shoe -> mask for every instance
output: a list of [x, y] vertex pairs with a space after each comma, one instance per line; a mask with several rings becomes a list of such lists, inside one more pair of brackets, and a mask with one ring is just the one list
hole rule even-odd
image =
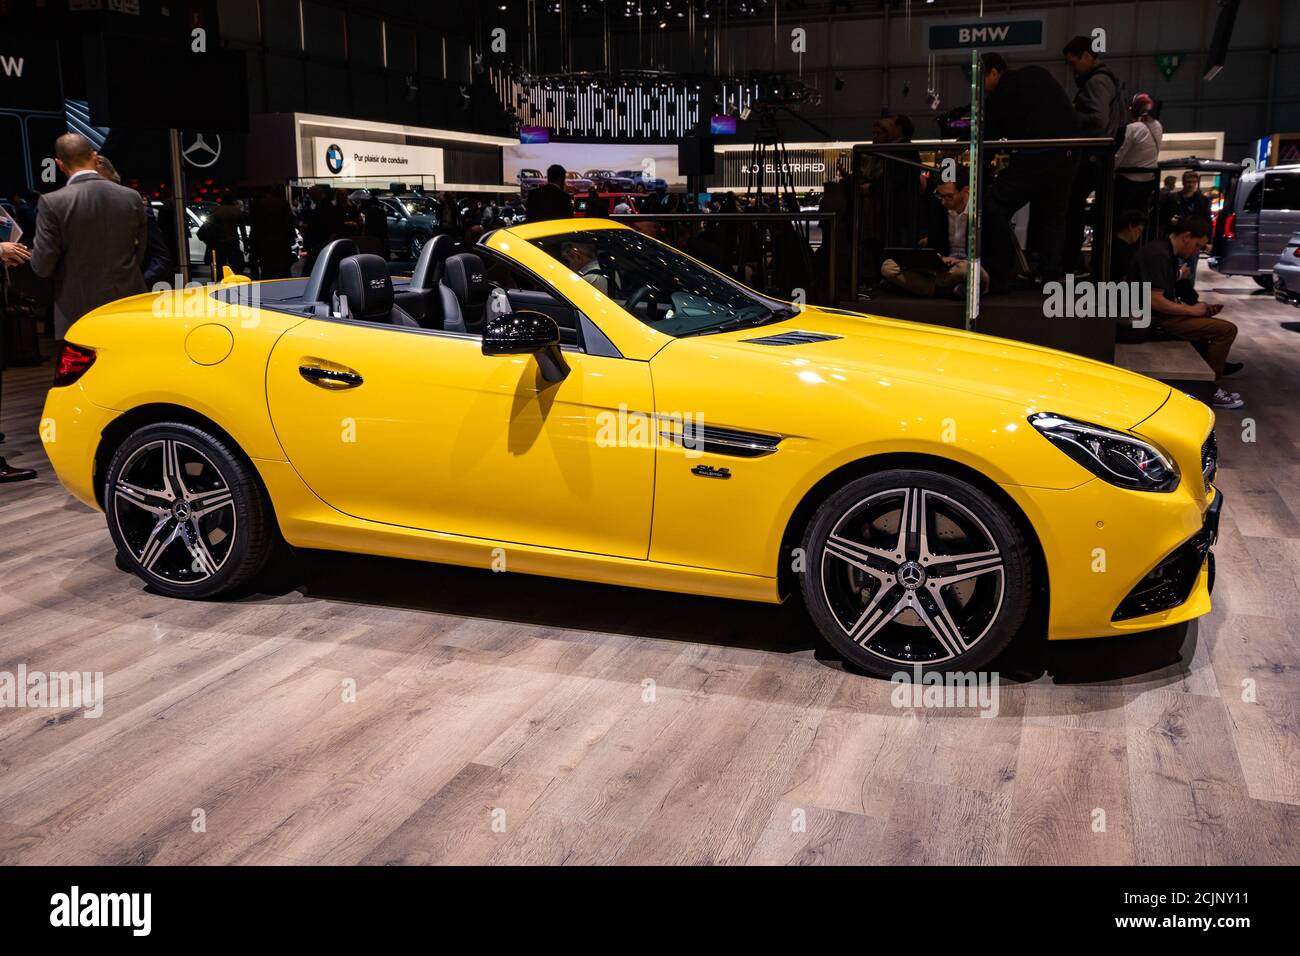
[[1244, 362], [1226, 362], [1224, 366], [1222, 374], [1225, 376], [1230, 376], [1235, 374], [1244, 368]]
[[1223, 409], [1227, 410], [1240, 408], [1244, 406], [1244, 402], [1238, 393], [1230, 393], [1221, 388], [1216, 390], [1212, 400], [1212, 406], [1217, 409]]
[[36, 478], [37, 474], [34, 470], [26, 469], [14, 468], [8, 465], [4, 458], [0, 456], [0, 483], [15, 482]]

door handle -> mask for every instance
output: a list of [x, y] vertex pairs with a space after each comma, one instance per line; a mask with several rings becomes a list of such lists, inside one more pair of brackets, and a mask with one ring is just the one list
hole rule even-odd
[[300, 375], [309, 382], [327, 389], [341, 389], [354, 388], [364, 383], [362, 376], [351, 370], [331, 369], [316, 365], [300, 365], [298, 370]]

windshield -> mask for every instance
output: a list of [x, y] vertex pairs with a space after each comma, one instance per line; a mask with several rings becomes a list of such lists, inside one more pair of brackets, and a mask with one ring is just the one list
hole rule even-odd
[[624, 229], [603, 229], [567, 233], [533, 240], [534, 244], [563, 263], [642, 322], [662, 332], [679, 337], [757, 326], [785, 320], [798, 312], [780, 301], [764, 297], [673, 249], [637, 231]]
[[438, 204], [428, 197], [407, 196], [400, 200], [409, 215], [422, 215], [431, 216], [436, 214], [438, 210]]

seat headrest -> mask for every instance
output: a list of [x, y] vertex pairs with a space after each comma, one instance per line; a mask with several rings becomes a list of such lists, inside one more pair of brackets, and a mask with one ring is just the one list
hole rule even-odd
[[316, 259], [308, 282], [304, 290], [302, 302], [306, 303], [329, 302], [337, 280], [340, 263], [345, 259], [358, 253], [356, 245], [350, 237], [332, 241], [322, 248]]
[[426, 242], [412, 274], [408, 288], [412, 290], [426, 290], [434, 288], [444, 274], [446, 260], [455, 246], [451, 235], [441, 234]]
[[394, 303], [394, 289], [386, 261], [377, 255], [359, 254], [345, 259], [339, 264], [338, 291], [341, 296], [346, 296], [348, 307], [353, 317], [370, 321], [390, 321]]
[[463, 253], [447, 257], [443, 282], [453, 293], [463, 306], [480, 306], [486, 301], [490, 288], [485, 269], [479, 257], [471, 253]]

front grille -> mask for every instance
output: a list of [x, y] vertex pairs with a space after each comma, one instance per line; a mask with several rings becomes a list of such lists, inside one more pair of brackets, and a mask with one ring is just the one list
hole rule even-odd
[[842, 337], [837, 335], [804, 331], [790, 331], [766, 336], [743, 340], [749, 343], [776, 346], [787, 346], [834, 340]]
[[1217, 473], [1218, 451], [1216, 432], [1213, 428], [1201, 447], [1201, 460], [1204, 486], [1207, 490], [1212, 483]]
[[1177, 607], [1187, 600], [1203, 566], [1216, 539], [1223, 497], [1221, 492], [1216, 492], [1215, 500], [1207, 510], [1201, 529], [1167, 556], [1137, 584], [1116, 609], [1112, 617], [1115, 622], [1139, 617]]

